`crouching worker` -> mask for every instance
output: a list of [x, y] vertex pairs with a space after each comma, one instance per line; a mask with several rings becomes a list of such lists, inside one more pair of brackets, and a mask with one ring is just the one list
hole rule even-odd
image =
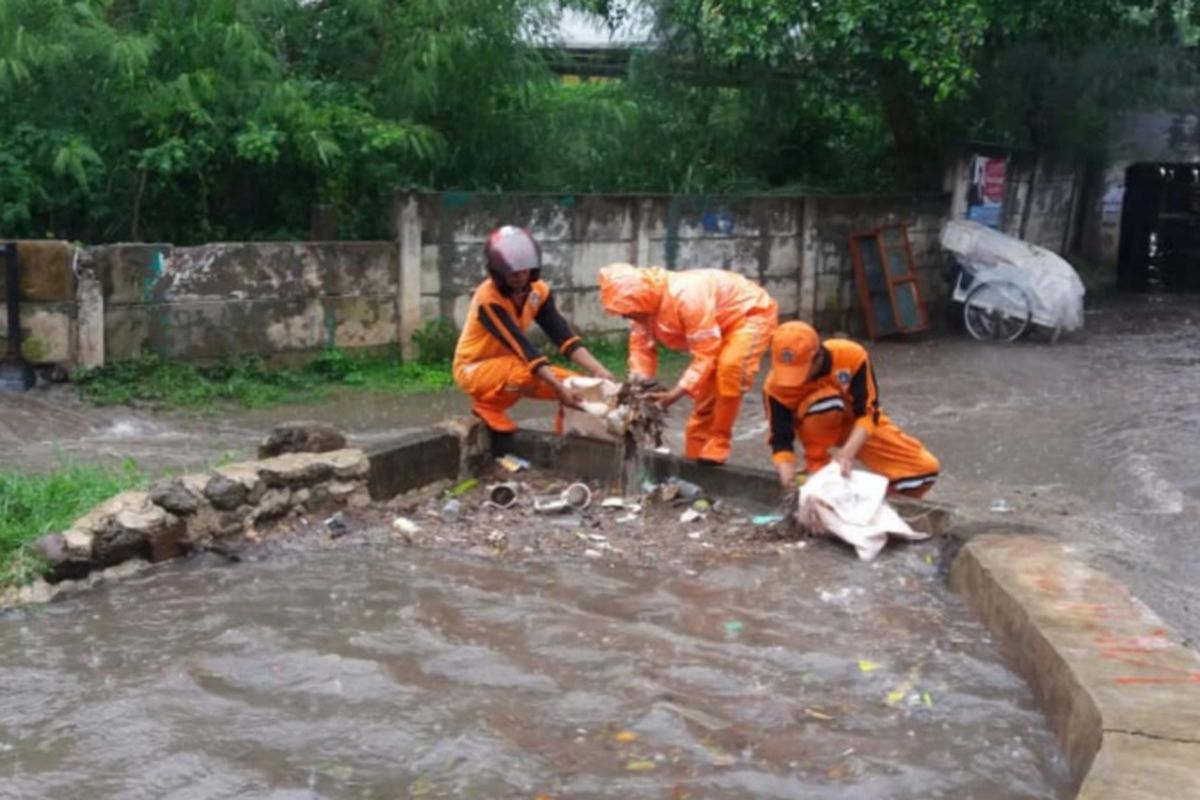
[[714, 269], [675, 271], [617, 263], [602, 268], [599, 275], [601, 301], [607, 313], [630, 319], [629, 363], [630, 379], [655, 377], [657, 369], [656, 343], [691, 354], [691, 362], [673, 389], [658, 394], [657, 400], [664, 409], [688, 394], [693, 398], [693, 411], [685, 427], [685, 457], [715, 464], [724, 463], [730, 455], [732, 430], [745, 392], [750, 389], [777, 322], [777, 305], [764, 289], [737, 273]]
[[580, 399], [563, 381], [576, 373], [551, 365], [524, 335], [534, 321], [563, 354], [595, 376], [613, 380], [613, 375], [588, 352], [556, 307], [548, 285], [540, 279], [541, 259], [539, 246], [525, 229], [506, 225], [490, 233], [484, 249], [488, 276], [476, 289], [454, 354], [453, 375], [458, 386], [472, 399], [472, 411], [494, 432], [513, 432], [518, 427], [506, 412], [523, 397], [560, 401], [556, 427], [562, 432], [562, 406], [578, 407]]
[[856, 457], [870, 470], [889, 478], [889, 491], [919, 497], [926, 493], [939, 475], [940, 463], [918, 440], [904, 433], [888, 418], [879, 405], [874, 372], [866, 349], [853, 341], [831, 338], [822, 343], [814, 327], [800, 321], [782, 324], [773, 336], [771, 367], [763, 390], [769, 427], [768, 437], [775, 467], [786, 493], [795, 491], [796, 461], [792, 442], [798, 437], [804, 449], [805, 467], [808, 475], [836, 460], [843, 475], [848, 476]]

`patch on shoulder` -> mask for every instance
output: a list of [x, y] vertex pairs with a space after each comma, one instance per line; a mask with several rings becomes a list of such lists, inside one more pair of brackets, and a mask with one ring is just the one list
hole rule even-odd
[[836, 379], [840, 385], [847, 386], [850, 384], [851, 374], [849, 370], [841, 369], [836, 372]]

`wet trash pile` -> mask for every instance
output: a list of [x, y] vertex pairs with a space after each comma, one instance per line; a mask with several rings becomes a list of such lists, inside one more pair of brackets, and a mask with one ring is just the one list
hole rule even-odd
[[657, 388], [655, 384], [626, 381], [620, 384], [600, 378], [573, 376], [566, 380], [567, 386], [577, 392], [583, 400], [581, 409], [566, 409], [564, 416], [565, 433], [605, 441], [631, 441], [634, 445], [658, 448], [664, 447], [663, 437], [666, 413], [650, 396]]
[[452, 484], [436, 484], [396, 497], [383, 508], [361, 509], [358, 527], [365, 538], [377, 538], [380, 530], [406, 545], [463, 551], [475, 555], [508, 560], [566, 556], [644, 565], [683, 564], [754, 554], [779, 554], [804, 549], [806, 541], [769, 541], [760, 535], [764, 525], [778, 520], [780, 516], [756, 514], [726, 500], [710, 497], [698, 484], [674, 478], [659, 482], [643, 479], [636, 493], [626, 494], [599, 481], [568, 481], [533, 469], [521, 459], [505, 455], [479, 477]]

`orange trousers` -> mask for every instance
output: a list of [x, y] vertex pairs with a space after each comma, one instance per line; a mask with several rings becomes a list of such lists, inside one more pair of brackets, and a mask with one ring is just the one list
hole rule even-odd
[[[878, 425], [859, 451], [856, 457], [870, 470], [889, 478], [889, 491], [920, 498], [930, 489], [938, 476], [940, 465], [938, 459], [929, 452], [919, 440], [903, 432], [882, 412]], [[830, 448], [842, 445], [854, 428], [854, 417], [838, 391], [824, 388], [806, 397], [798, 407], [796, 421], [797, 437], [804, 447], [806, 470], [810, 474], [831, 462]]]
[[[457, 384], [472, 400], [472, 412], [483, 420], [491, 430], [504, 433], [517, 430], [517, 424], [505, 413], [522, 398], [557, 401], [557, 396], [549, 385], [535, 376], [524, 361], [516, 356], [507, 355], [459, 366], [454, 375]], [[557, 378], [563, 380], [577, 374], [561, 367], [550, 366]], [[556, 419], [556, 431], [562, 433], [563, 415], [560, 405]]]
[[740, 409], [743, 394], [751, 388], [774, 330], [777, 326], [777, 318], [772, 314], [752, 315], [725, 337], [718, 356], [716, 369], [700, 387], [694, 398], [693, 411], [685, 426], [685, 457], [715, 463], [724, 463], [730, 455], [732, 430]]

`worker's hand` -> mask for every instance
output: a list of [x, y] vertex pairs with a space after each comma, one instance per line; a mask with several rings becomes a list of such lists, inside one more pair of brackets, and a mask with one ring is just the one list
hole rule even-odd
[[629, 382], [635, 387], [644, 391], [648, 391], [659, 387], [658, 381], [655, 378], [635, 373], [631, 373], [629, 377]]
[[680, 400], [686, 393], [683, 389], [677, 387], [669, 391], [662, 392], [662, 391], [649, 393], [647, 397], [658, 404], [661, 408], [665, 410]]
[[796, 516], [799, 509], [799, 491], [794, 487], [789, 490], [782, 492], [779, 506], [780, 512], [786, 522], [796, 521]]
[[852, 471], [854, 459], [852, 455], [843, 448], [835, 451], [832, 455], [832, 460], [838, 465], [840, 473], [844, 477], [849, 477]]
[[618, 379], [613, 374], [613, 373], [601, 365], [591, 371], [594, 377], [595, 377], [604, 379], [614, 383], [619, 383]]
[[581, 409], [583, 400], [577, 392], [560, 382], [555, 385], [554, 389], [560, 403], [565, 406], [574, 409]]

